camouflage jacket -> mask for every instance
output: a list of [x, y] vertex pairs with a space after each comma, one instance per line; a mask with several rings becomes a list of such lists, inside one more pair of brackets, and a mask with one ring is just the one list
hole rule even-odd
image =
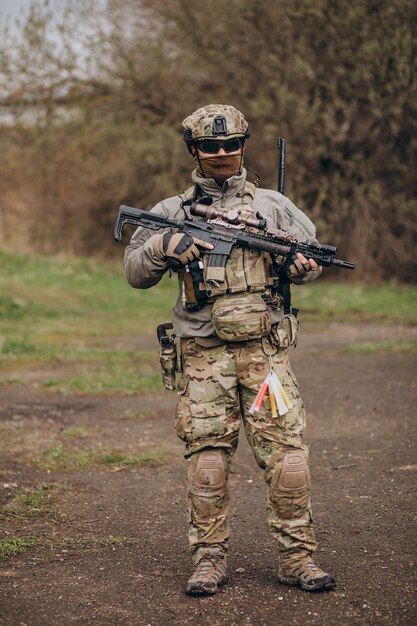
[[[310, 243], [315, 242], [315, 228], [311, 220], [284, 195], [272, 190], [257, 188], [252, 206], [280, 229], [288, 231], [298, 239]], [[155, 258], [152, 253], [153, 248], [150, 239], [156, 232], [139, 227], [132, 236], [130, 244], [126, 247], [124, 263], [127, 280], [132, 287], [142, 289], [151, 287], [158, 283], [169, 267], [169, 263]], [[213, 335], [214, 331], [211, 319], [212, 304], [207, 304], [202, 310], [193, 312], [185, 310], [179, 296], [173, 310], [174, 333], [179, 337], [207, 337]], [[219, 209], [241, 205], [241, 196], [246, 180], [246, 170], [242, 169], [242, 174], [229, 178], [220, 189], [214, 180], [200, 177], [194, 169], [191, 180], [200, 187], [201, 192], [213, 198], [213, 206]], [[185, 196], [179, 195], [164, 200], [152, 208], [152, 212], [179, 219], [184, 219], [185, 215], [180, 205]], [[302, 278], [292, 280], [298, 284], [304, 284], [317, 278], [322, 273], [320, 269], [309, 273]], [[282, 311], [270, 311], [273, 323], [278, 322], [283, 316]]]

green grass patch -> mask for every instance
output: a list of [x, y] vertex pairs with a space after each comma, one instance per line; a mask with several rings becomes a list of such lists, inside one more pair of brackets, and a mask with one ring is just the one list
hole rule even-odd
[[107, 454], [101, 457], [101, 463], [120, 466], [155, 466], [160, 465], [167, 461], [168, 456], [167, 453], [159, 450], [151, 450], [135, 455], [128, 455], [116, 453]]
[[0, 558], [8, 558], [17, 554], [25, 552], [29, 550], [36, 545], [37, 539], [33, 537], [10, 537], [6, 539], [0, 540]]
[[42, 485], [41, 487], [33, 491], [29, 491], [28, 493], [22, 493], [14, 497], [11, 503], [11, 509], [16, 513], [25, 513], [30, 512], [39, 511], [41, 507], [45, 500], [46, 494], [47, 489], [48, 489], [47, 485]]
[[42, 389], [52, 392], [57, 392], [70, 393], [75, 395], [94, 394], [94, 395], [145, 394], [163, 390], [160, 374], [155, 372], [147, 373], [142, 373], [127, 371], [122, 368], [109, 368], [107, 364], [103, 366], [85, 370], [79, 375], [75, 377], [64, 379], [53, 379], [46, 381], [41, 385]]
[[44, 483], [33, 487], [25, 487], [4, 505], [0, 507], [0, 515], [7, 515], [21, 517], [28, 517], [49, 510], [50, 506], [55, 503], [59, 488], [55, 485], [49, 485]]
[[[170, 278], [168, 274], [152, 289], [136, 290], [127, 285], [122, 266], [123, 249], [120, 247], [120, 262], [106, 262], [95, 260], [17, 255], [0, 252], [0, 264], [3, 270], [0, 276], [0, 370], [34, 368], [74, 365], [76, 368], [60, 368], [59, 376], [46, 382], [43, 389], [47, 391], [62, 391], [72, 394], [139, 394], [161, 390], [158, 357], [155, 351], [136, 352], [130, 348], [129, 338], [154, 336], [157, 323], [170, 320], [172, 307], [177, 297], [178, 289], [176, 275]], [[368, 286], [319, 281], [310, 285], [293, 287], [293, 304], [300, 308], [300, 319], [318, 321], [345, 320], [406, 324], [417, 324], [417, 287], [392, 285]], [[5, 374], [0, 379], [0, 385], [10, 382]]]
[[350, 353], [371, 353], [394, 352], [412, 352], [417, 351], [417, 341], [401, 341], [385, 340], [387, 341], [376, 342], [354, 343], [345, 346], [342, 351]]
[[89, 552], [100, 552], [106, 549], [110, 549], [114, 550], [119, 547], [127, 545], [134, 546], [140, 543], [138, 539], [122, 536], [111, 536], [101, 538], [89, 537], [74, 538], [66, 537], [60, 538], [55, 536], [29, 537], [10, 537], [0, 541], [0, 559], [9, 558], [18, 554], [26, 552], [35, 547], [48, 547], [48, 550], [55, 550], [62, 556], [67, 553], [71, 554], [88, 551]]
[[51, 470], [72, 470], [77, 469], [94, 464], [96, 457], [96, 453], [90, 450], [68, 449], [61, 445], [56, 445], [44, 451], [37, 456], [34, 461], [35, 465], [44, 469]]
[[0, 320], [13, 318], [17, 321], [25, 320], [31, 317], [36, 317], [51, 318], [56, 317], [60, 314], [51, 308], [46, 307], [39, 303], [21, 298], [14, 297], [10, 295], [6, 295], [0, 294]]
[[322, 320], [351, 320], [376, 321], [390, 323], [417, 324], [417, 287], [409, 285], [405, 286], [399, 286], [388, 284], [376, 286], [321, 282], [320, 280], [311, 284], [292, 288], [293, 296], [293, 305], [300, 308], [300, 315], [301, 319]]
[[132, 466], [139, 467], [160, 465], [167, 462], [170, 453], [157, 449], [153, 449], [142, 452], [138, 454], [127, 454], [120, 451], [86, 450], [81, 450], [77, 448], [69, 448], [62, 445], [58, 445], [45, 450], [34, 458], [34, 465], [50, 471], [69, 471], [84, 468], [87, 466], [118, 466], [123, 467]]
[[46, 538], [45, 543], [49, 543], [52, 547], [65, 553], [66, 552], [92, 551], [97, 552], [108, 548], [115, 549], [118, 547], [126, 545], [138, 545], [140, 540], [124, 536], [111, 536], [100, 538], [89, 537], [83, 538], [72, 538], [66, 537], [58, 539], [56, 537]]
[[81, 427], [74, 426], [65, 430], [63, 433], [64, 436], [70, 438], [81, 438], [85, 437], [87, 434], [87, 430]]
[[0, 386], [14, 384], [20, 384], [22, 383], [21, 379], [11, 378], [13, 379], [4, 378], [0, 378]]
[[[156, 351], [122, 351], [94, 348], [63, 347], [38, 345], [22, 342], [5, 342], [0, 353], [0, 366], [31, 367], [56, 364], [69, 366], [75, 363], [77, 375], [73, 377], [69, 374], [45, 381], [42, 385], [43, 389], [53, 392], [61, 391], [66, 393], [79, 394], [139, 394], [157, 391], [163, 389], [159, 367], [158, 355]], [[4, 379], [3, 384], [10, 381]]]
[[133, 290], [125, 279], [122, 264], [123, 249], [120, 248], [120, 262], [107, 263], [85, 259], [66, 259], [8, 254], [0, 251], [0, 264], [3, 270], [0, 280], [0, 320], [5, 328], [10, 328], [10, 322], [17, 323], [23, 336], [30, 321], [31, 333], [45, 332], [45, 321], [49, 332], [55, 335], [55, 340], [60, 343], [67, 337], [85, 338], [137, 334], [146, 334], [154, 331], [156, 323], [167, 319], [177, 294], [177, 277], [170, 280], [168, 276], [151, 290]]
[[110, 367], [132, 365], [142, 368], [146, 366], [155, 366], [157, 359], [153, 351], [124, 351], [93, 347], [79, 347], [75, 345], [68, 345], [64, 344], [60, 346], [37, 343], [34, 336], [31, 342], [26, 340], [4, 340], [0, 347], [0, 365], [27, 364], [56, 363], [68, 364], [75, 363], [106, 363]]

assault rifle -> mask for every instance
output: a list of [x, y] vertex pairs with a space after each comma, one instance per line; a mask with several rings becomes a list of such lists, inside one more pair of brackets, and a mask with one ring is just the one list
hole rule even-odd
[[[300, 242], [284, 231], [268, 227], [266, 220], [258, 213], [256, 218], [251, 218], [244, 220], [236, 210], [221, 212], [217, 211], [208, 205], [212, 198], [203, 198], [198, 202], [194, 201], [189, 202], [191, 214], [207, 219], [176, 219], [139, 209], [122, 205], [119, 209], [114, 231], [114, 239], [119, 242], [122, 240], [122, 232], [125, 224], [130, 224], [152, 230], [159, 230], [165, 228], [171, 228], [207, 242], [214, 246], [212, 250], [201, 250], [202, 254], [209, 255], [208, 267], [225, 267], [227, 259], [233, 246], [267, 252], [274, 256], [283, 256], [291, 262], [292, 258], [298, 253], [302, 253], [306, 258], [315, 260], [319, 266], [332, 266], [354, 270], [355, 264], [335, 258], [337, 247], [317, 243], [311, 244]], [[250, 232], [247, 227], [254, 228], [266, 234]]]
[[[210, 271], [210, 281], [215, 284], [224, 280], [224, 269], [233, 246], [271, 253], [272, 257], [285, 256], [284, 268], [286, 269], [293, 261], [297, 253], [302, 253], [306, 258], [315, 260], [318, 265], [339, 267], [354, 270], [355, 264], [335, 258], [337, 247], [317, 243], [311, 244], [300, 242], [284, 231], [270, 227], [264, 217], [258, 212], [255, 218], [243, 218], [237, 209], [221, 212], [210, 206], [212, 200], [209, 196], [196, 201], [185, 201], [182, 206], [189, 205], [191, 215], [205, 219], [177, 219], [123, 205], [120, 207], [114, 230], [114, 240], [121, 242], [124, 224], [130, 224], [154, 231], [170, 228], [204, 241], [213, 245], [213, 250], [201, 249], [201, 255], [208, 255], [208, 267]], [[194, 290], [195, 297], [194, 302], [189, 308], [196, 311], [203, 307], [210, 295], [209, 291], [201, 291], [200, 287], [203, 282], [201, 265], [198, 260], [189, 264], [186, 269], [192, 282], [190, 290]], [[182, 267], [179, 262], [171, 264], [178, 269]]]

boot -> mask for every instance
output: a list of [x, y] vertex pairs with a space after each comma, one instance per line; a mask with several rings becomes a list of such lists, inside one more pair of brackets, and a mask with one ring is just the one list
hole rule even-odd
[[310, 591], [322, 591], [331, 589], [336, 586], [336, 581], [327, 573], [322, 570], [313, 563], [310, 555], [306, 555], [296, 559], [293, 554], [293, 558], [283, 559], [279, 568], [278, 578], [281, 583], [292, 585], [300, 585], [303, 590]]
[[228, 580], [226, 573], [226, 555], [223, 549], [217, 546], [208, 548], [196, 566], [194, 571], [187, 584], [186, 589], [186, 593], [190, 595], [212, 595], [216, 593], [219, 586], [224, 585]]

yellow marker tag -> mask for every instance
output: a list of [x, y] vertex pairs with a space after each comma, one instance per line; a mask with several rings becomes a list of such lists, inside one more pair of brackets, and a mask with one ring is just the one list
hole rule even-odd
[[274, 394], [270, 390], [269, 396], [270, 400], [272, 417], [276, 418], [278, 417], [278, 413], [276, 401]]
[[291, 409], [293, 405], [292, 404], [289, 399], [285, 391], [281, 385], [279, 388], [279, 389], [281, 396], [283, 399], [288, 409]]

